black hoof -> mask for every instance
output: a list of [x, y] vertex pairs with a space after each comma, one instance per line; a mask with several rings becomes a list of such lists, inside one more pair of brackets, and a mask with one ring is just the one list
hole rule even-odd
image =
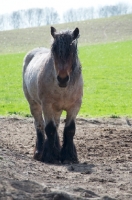
[[44, 148], [42, 157], [42, 161], [48, 163], [52, 163], [59, 164], [60, 162], [60, 144], [58, 143], [53, 145], [55, 146], [51, 147], [49, 144], [49, 143], [48, 139], [47, 139], [44, 144]]
[[35, 149], [34, 153], [34, 157], [33, 157], [35, 160], [42, 161], [42, 156], [43, 152], [41, 152]]
[[69, 146], [63, 147], [62, 146], [61, 153], [61, 161], [63, 164], [78, 163], [77, 153], [75, 145], [73, 144], [74, 145], [67, 147]]

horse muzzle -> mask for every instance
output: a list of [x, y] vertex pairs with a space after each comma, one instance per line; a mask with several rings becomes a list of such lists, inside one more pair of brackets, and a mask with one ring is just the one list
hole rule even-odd
[[64, 77], [66, 78], [62, 78], [59, 76], [57, 76], [58, 83], [59, 87], [67, 87], [68, 83], [70, 79], [70, 77], [68, 76]]

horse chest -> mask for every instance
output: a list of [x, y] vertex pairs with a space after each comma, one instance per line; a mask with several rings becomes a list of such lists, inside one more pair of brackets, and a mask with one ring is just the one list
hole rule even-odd
[[52, 97], [53, 103], [53, 107], [58, 110], [65, 110], [70, 107], [73, 103], [74, 102], [76, 101], [76, 96], [73, 92], [65, 91], [66, 92], [62, 91], [64, 92], [55, 92], [53, 96]]

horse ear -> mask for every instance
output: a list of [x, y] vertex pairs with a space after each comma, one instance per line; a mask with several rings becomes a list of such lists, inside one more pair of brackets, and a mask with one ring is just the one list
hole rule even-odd
[[51, 26], [51, 34], [53, 37], [54, 39], [55, 37], [56, 29], [55, 28]]
[[78, 37], [79, 39], [79, 30], [80, 29], [76, 28], [75, 29], [73, 32], [73, 40], [77, 39]]

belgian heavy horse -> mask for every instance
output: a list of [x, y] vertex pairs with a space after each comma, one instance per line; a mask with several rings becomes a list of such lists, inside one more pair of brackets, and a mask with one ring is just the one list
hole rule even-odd
[[[81, 65], [78, 56], [77, 45], [77, 41], [79, 37], [79, 29], [76, 27], [74, 31], [69, 30], [57, 32], [55, 28], [51, 26], [51, 34], [53, 38], [53, 42], [50, 49], [42, 48], [37, 48], [32, 50], [25, 56], [23, 66], [23, 88], [25, 96], [29, 104], [31, 113], [34, 118], [34, 122], [36, 130], [37, 137], [36, 138], [36, 143], [34, 153], [34, 158], [39, 161], [53, 163], [60, 162], [65, 163], [74, 162], [78, 162], [77, 151], [73, 140], [75, 133], [75, 120], [80, 108], [82, 102], [83, 88], [83, 82], [81, 70]], [[66, 116], [65, 125], [63, 133], [63, 141], [61, 146], [58, 133], [58, 127], [60, 122], [60, 118], [63, 110], [66, 111]]]

